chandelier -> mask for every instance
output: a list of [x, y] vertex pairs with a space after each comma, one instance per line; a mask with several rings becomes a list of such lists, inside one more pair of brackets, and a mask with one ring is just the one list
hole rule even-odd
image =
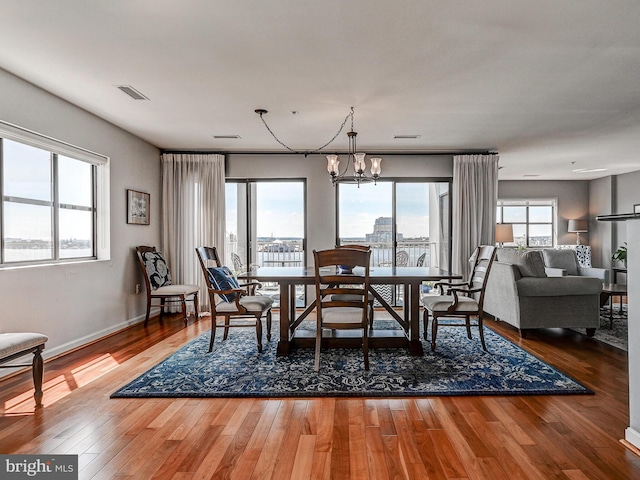
[[[313, 153], [318, 153], [334, 141], [342, 131], [348, 120], [351, 119], [351, 130], [347, 133], [348, 139], [348, 154], [344, 170], [341, 172], [339, 168], [340, 161], [337, 154], [333, 154], [327, 155], [327, 169], [332, 183], [335, 187], [335, 183], [357, 184], [359, 189], [360, 184], [373, 182], [375, 184], [380, 177], [381, 171], [381, 163], [382, 159], [375, 157], [370, 159], [371, 163], [370, 176], [366, 173], [365, 153], [357, 152], [356, 142], [357, 132], [354, 131], [353, 120], [355, 108], [351, 107], [350, 112], [345, 118], [338, 131], [330, 141], [314, 150], [299, 152], [289, 147], [276, 137], [265, 121], [263, 116], [268, 112], [263, 109], [256, 109], [255, 111], [260, 117], [266, 128], [277, 142], [291, 152], [303, 154], [306, 156]], [[353, 167], [353, 173], [349, 174], [350, 165]]]

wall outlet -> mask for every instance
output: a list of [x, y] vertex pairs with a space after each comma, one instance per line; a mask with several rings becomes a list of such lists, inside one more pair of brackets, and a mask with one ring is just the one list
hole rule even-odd
[[140, 294], [141, 288], [141, 284], [136, 284], [135, 287], [135, 294]]

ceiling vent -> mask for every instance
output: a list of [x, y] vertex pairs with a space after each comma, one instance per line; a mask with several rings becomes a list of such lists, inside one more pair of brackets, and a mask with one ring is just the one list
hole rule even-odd
[[213, 135], [213, 138], [216, 139], [239, 139], [241, 138], [240, 135]]
[[117, 88], [132, 98], [136, 100], [149, 100], [149, 98], [144, 95], [131, 86], [127, 85], [123, 85], [119, 86], [116, 86]]
[[417, 135], [413, 134], [415, 135], [394, 135], [393, 139], [417, 139], [421, 137], [421, 135]]

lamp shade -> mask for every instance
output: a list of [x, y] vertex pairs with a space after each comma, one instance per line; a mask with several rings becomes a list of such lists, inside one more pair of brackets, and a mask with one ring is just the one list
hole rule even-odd
[[575, 220], [569, 220], [568, 223], [568, 232], [575, 233], [581, 233], [588, 232], [588, 227], [587, 220], [577, 220], [573, 219]]
[[508, 243], [514, 241], [513, 232], [513, 224], [496, 224], [496, 243]]

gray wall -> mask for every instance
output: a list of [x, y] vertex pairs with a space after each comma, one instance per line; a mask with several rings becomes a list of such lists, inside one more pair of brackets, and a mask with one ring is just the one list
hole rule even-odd
[[[46, 346], [45, 357], [50, 357], [111, 333], [143, 319], [146, 301], [145, 294], [134, 295], [135, 284], [143, 282], [132, 248], [139, 244], [158, 244], [160, 240], [160, 166], [158, 149], [99, 118], [0, 69], [0, 119], [4, 121], [110, 157], [110, 207], [111, 213], [110, 234], [111, 260], [30, 267], [0, 269], [0, 290], [4, 299], [0, 324], [0, 332], [29, 331], [42, 332], [51, 338]], [[126, 225], [126, 188], [134, 189], [151, 193], [151, 226]]]

